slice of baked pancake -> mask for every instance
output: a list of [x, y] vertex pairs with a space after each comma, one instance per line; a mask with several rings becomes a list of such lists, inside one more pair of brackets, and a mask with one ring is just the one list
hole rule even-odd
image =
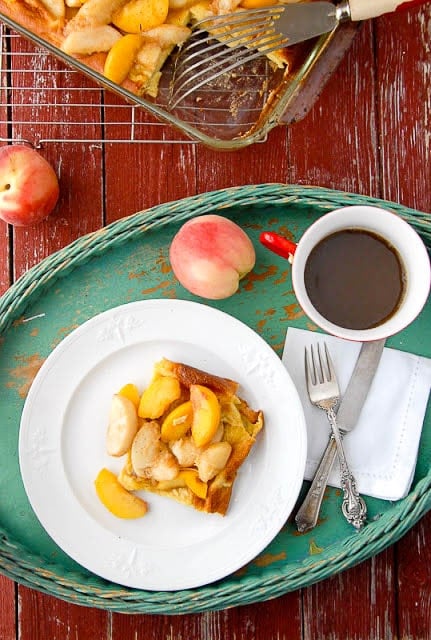
[[232, 491], [237, 473], [253, 446], [264, 424], [263, 411], [251, 409], [246, 401], [237, 395], [239, 386], [237, 382], [208, 373], [185, 364], [164, 359], [155, 364], [153, 379], [141, 395], [137, 409], [138, 426], [132, 442], [126, 453], [126, 461], [118, 477], [120, 484], [129, 491], [148, 491], [170, 498], [204, 512], [225, 515], [228, 509]]

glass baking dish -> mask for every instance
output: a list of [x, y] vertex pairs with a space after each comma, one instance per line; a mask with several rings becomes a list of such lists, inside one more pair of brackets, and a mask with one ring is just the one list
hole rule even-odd
[[271, 129], [278, 125], [293, 123], [306, 115], [320, 94], [326, 83], [349, 47], [358, 29], [358, 23], [344, 23], [326, 35], [295, 47], [294, 64], [288, 69], [273, 69], [265, 57], [251, 63], [239, 73], [233, 73], [228, 77], [224, 76], [217, 82], [200, 88], [173, 110], [169, 105], [174, 65], [174, 55], [164, 65], [157, 98], [139, 97], [126, 89], [110, 81], [98, 72], [32, 32], [1, 11], [0, 19], [9, 27], [39, 46], [43, 47], [68, 65], [93, 79], [98, 85], [119, 95], [127, 102], [142, 108], [161, 121], [168, 123], [193, 140], [219, 150], [235, 150], [264, 140]]

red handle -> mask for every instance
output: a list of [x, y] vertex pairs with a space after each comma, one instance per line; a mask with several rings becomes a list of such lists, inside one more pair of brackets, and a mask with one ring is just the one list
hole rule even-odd
[[274, 232], [266, 231], [261, 233], [260, 237], [260, 241], [265, 247], [269, 249], [273, 252], [287, 259], [291, 259], [296, 251], [297, 245], [284, 237]]

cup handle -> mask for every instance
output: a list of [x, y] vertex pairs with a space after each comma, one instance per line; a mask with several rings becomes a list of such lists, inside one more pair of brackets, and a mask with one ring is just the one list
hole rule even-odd
[[274, 232], [269, 231], [265, 231], [260, 234], [260, 243], [273, 252], [282, 257], [288, 259], [292, 263], [294, 254], [297, 248], [297, 244]]

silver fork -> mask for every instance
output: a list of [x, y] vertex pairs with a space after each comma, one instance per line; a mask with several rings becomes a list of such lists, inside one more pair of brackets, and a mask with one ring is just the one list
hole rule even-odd
[[367, 513], [366, 504], [358, 492], [355, 479], [349, 468], [342, 443], [342, 438], [337, 423], [335, 409], [340, 398], [340, 392], [333, 364], [325, 342], [324, 347], [324, 354], [321, 353], [320, 345], [318, 343], [315, 350], [311, 347], [309, 356], [306, 347], [305, 352], [305, 372], [308, 392], [310, 400], [317, 407], [324, 410], [330, 423], [336, 444], [341, 470], [341, 484], [344, 494], [342, 506], [342, 511], [345, 517], [356, 529], [360, 529], [364, 524]]

